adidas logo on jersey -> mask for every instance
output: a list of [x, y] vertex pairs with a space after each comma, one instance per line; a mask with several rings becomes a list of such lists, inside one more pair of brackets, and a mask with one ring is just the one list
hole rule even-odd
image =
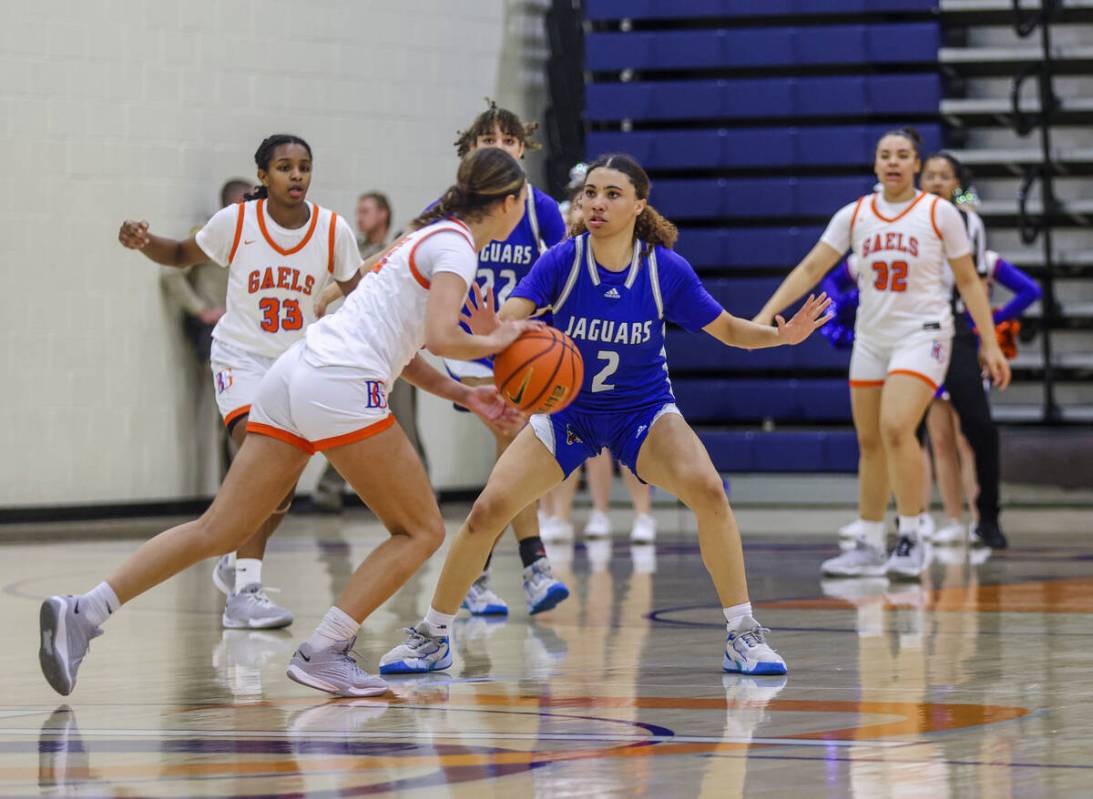
[[612, 287], [604, 293], [604, 297], [607, 298], [616, 299], [620, 298], [620, 294], [616, 287]]

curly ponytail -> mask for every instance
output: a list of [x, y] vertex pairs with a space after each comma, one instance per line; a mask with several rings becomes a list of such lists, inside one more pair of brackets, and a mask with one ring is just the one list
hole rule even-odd
[[416, 230], [445, 217], [454, 216], [466, 221], [477, 221], [488, 213], [491, 205], [509, 196], [518, 196], [526, 182], [526, 177], [519, 163], [509, 154], [498, 148], [487, 148], [473, 151], [463, 159], [458, 170], [456, 183], [449, 187], [439, 201], [411, 222], [408, 228]]
[[[646, 255], [654, 246], [661, 246], [671, 250], [678, 238], [678, 231], [675, 225], [665, 218], [648, 202], [635, 221], [634, 237], [647, 245], [645, 249]], [[607, 154], [589, 164], [585, 173], [585, 178], [598, 168], [617, 170], [627, 176], [633, 187], [637, 198], [647, 200], [651, 189], [651, 182], [646, 172], [634, 158], [624, 154]], [[569, 235], [574, 238], [587, 230], [583, 217], [569, 228]]]

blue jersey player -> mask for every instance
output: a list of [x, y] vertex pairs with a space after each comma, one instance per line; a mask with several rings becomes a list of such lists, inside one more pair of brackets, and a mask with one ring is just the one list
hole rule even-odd
[[[565, 237], [565, 225], [557, 203], [550, 197], [529, 184], [524, 216], [512, 233], [504, 241], [493, 241], [480, 251], [476, 282], [483, 296], [493, 296], [496, 307], [505, 302], [543, 252]], [[524, 570], [523, 583], [529, 614], [547, 611], [568, 596], [568, 589], [553, 577], [541, 538], [535, 502], [512, 518], [512, 528], [517, 539]], [[532, 138], [538, 124], [524, 122], [513, 112], [497, 106], [491, 101], [487, 110], [478, 115], [469, 127], [460, 133], [455, 144], [460, 158], [477, 149], [497, 147], [521, 161], [527, 149], [537, 149], [540, 145]], [[508, 612], [507, 604], [489, 587], [489, 564], [489, 558], [464, 599], [463, 605], [474, 615], [502, 615]], [[450, 375], [468, 386], [493, 385], [493, 362], [491, 357], [475, 361], [444, 360]], [[514, 440], [492, 427], [497, 458]]]
[[[701, 553], [722, 603], [728, 630], [723, 659], [724, 670], [749, 674], [784, 674], [785, 661], [766, 643], [764, 630], [754, 618], [748, 596], [740, 536], [719, 475], [703, 445], [675, 407], [663, 345], [665, 322], [672, 321], [692, 330], [702, 330], [729, 346], [755, 348], [800, 343], [826, 321], [827, 297], [811, 297], [789, 323], [778, 317], [776, 327], [762, 326], [727, 314], [706, 292], [688, 262], [671, 251], [677, 230], [648, 204], [649, 178], [639, 164], [625, 154], [602, 157], [588, 168], [583, 195], [585, 232], [545, 253], [501, 310], [501, 318], [527, 318], [539, 309], [551, 309], [556, 327], [568, 331], [584, 356], [585, 378], [579, 394], [570, 406], [550, 417], [535, 416], [500, 459], [451, 547], [428, 613], [404, 642], [381, 658], [381, 673], [420, 672], [446, 668], [452, 663], [448, 630], [461, 601], [508, 520], [557, 484], [586, 458], [606, 446], [643, 480], [661, 487], [684, 502], [697, 516]], [[498, 321], [476, 313], [471, 326], [483, 330]]]

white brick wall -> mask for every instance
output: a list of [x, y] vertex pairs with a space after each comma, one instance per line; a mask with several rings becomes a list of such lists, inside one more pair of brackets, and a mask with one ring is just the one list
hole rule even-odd
[[[124, 217], [145, 217], [159, 234], [181, 237], [215, 211], [217, 190], [226, 177], [254, 173], [252, 154], [263, 135], [288, 130], [309, 139], [317, 159], [310, 198], [351, 216], [358, 193], [375, 187], [389, 192], [401, 223], [438, 194], [455, 173], [454, 135], [492, 95], [526, 115], [542, 92], [512, 73], [528, 71], [523, 35], [539, 28], [534, 4], [512, 0], [489, 2], [318, 0], [189, 0], [182, 2], [94, 0], [6, 3], [0, 39], [0, 126], [8, 172], [0, 213], [3, 389], [0, 393], [0, 506], [130, 502], [207, 494], [216, 486], [208, 429], [195, 423], [208, 372], [189, 363], [176, 316], [162, 299], [156, 265], [116, 244], [116, 230]], [[455, 439], [440, 438], [452, 424], [442, 405], [429, 404], [439, 485], [473, 485], [482, 478], [491, 458], [487, 441], [469, 420], [460, 419]], [[467, 466], [441, 456], [468, 438], [486, 446], [482, 461]]]

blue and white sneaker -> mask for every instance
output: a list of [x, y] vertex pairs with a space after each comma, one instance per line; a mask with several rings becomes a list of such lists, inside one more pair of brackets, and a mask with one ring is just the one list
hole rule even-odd
[[778, 675], [787, 673], [787, 668], [783, 659], [766, 643], [764, 635], [770, 630], [762, 627], [753, 617], [745, 617], [738, 625], [736, 630], [728, 631], [723, 660], [723, 670], [727, 672], [755, 675]]
[[411, 627], [404, 630], [408, 635], [406, 640], [383, 656], [380, 661], [380, 674], [411, 674], [437, 671], [449, 668], [453, 663], [449, 636], [434, 636], [428, 633], [426, 628]]
[[525, 568], [523, 574], [523, 587], [527, 600], [528, 614], [533, 615], [547, 611], [555, 607], [569, 596], [569, 590], [564, 584], [553, 577], [550, 564], [546, 557], [541, 557]]
[[494, 592], [489, 587], [489, 572], [483, 572], [473, 583], [462, 603], [461, 607], [468, 609], [473, 616], [488, 616], [507, 615], [509, 611], [507, 604]]

